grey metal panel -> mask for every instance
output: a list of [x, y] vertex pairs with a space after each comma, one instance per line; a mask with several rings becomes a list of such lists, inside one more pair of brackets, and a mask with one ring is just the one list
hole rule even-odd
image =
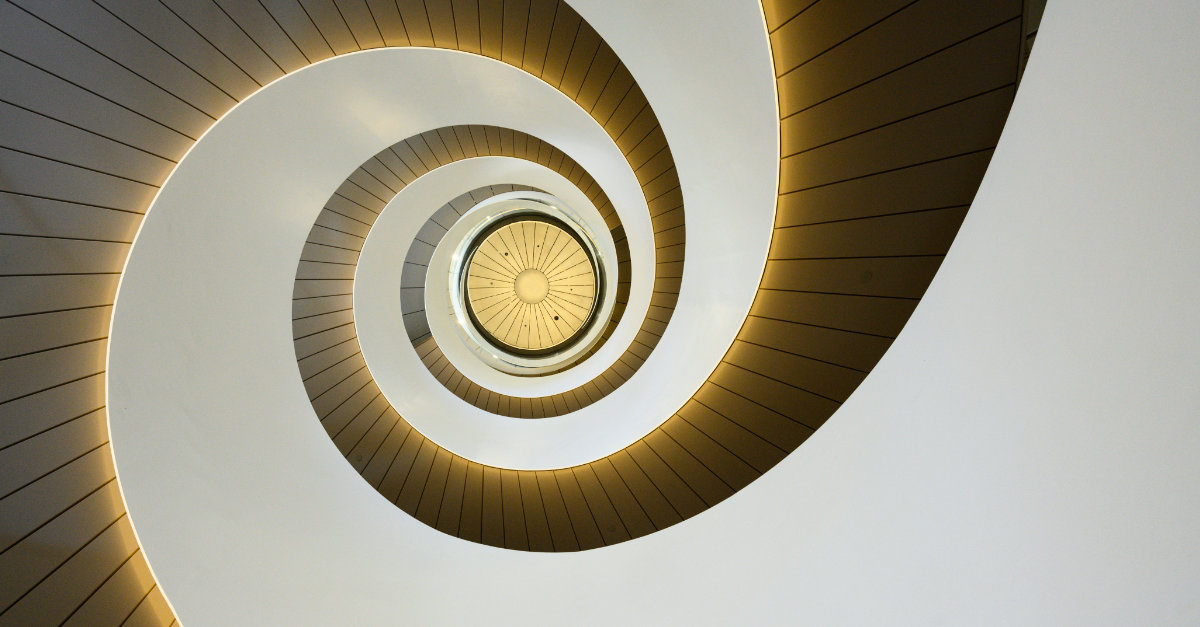
[[360, 48], [349, 29], [347, 24], [331, 0], [298, 0], [309, 18], [316, 26], [325, 40], [336, 54], [342, 54], [359, 50]]
[[362, 165], [360, 169], [382, 184], [389, 193], [384, 197], [390, 200], [395, 194], [395, 190], [399, 189], [405, 185], [404, 181], [399, 178], [397, 174], [390, 169], [379, 158], [373, 158]]
[[168, 55], [139, 32], [96, 4], [73, 2], [69, 0], [16, 0], [17, 4], [26, 10], [53, 23], [56, 28], [162, 88], [214, 118], [219, 117], [236, 103], [238, 98], [248, 94], [231, 93], [214, 84], [193, 69]]
[[925, 0], [913, 3], [900, 12], [781, 77], [779, 83], [781, 114], [785, 116], [829, 98], [994, 26], [1006, 20], [1018, 17], [1021, 11], [1020, 0], [1006, 0], [990, 2], [962, 2], [955, 0]]
[[261, 84], [236, 65], [226, 55], [230, 54], [230, 49], [218, 50], [208, 39], [214, 37], [212, 33], [198, 33], [196, 14], [207, 10], [218, 11], [210, 2], [184, 4], [176, 2], [152, 3], [136, 0], [98, 0], [99, 4], [197, 74], [237, 100], [244, 98], [255, 91]]
[[[321, 398], [325, 394], [335, 394], [330, 390], [363, 369], [366, 365], [361, 353], [355, 353], [348, 358], [338, 362], [329, 367], [324, 369], [305, 380], [305, 387], [311, 399]], [[331, 399], [340, 401], [347, 397], [348, 393], [343, 395], [341, 399]]]
[[410, 44], [405, 25], [402, 20], [397, 6], [394, 0], [367, 0], [366, 4], [369, 12], [381, 34], [386, 45], [391, 46], [404, 46]]
[[339, 195], [334, 194], [326, 203], [324, 209], [353, 219], [368, 224], [373, 224], [378, 216], [377, 212], [354, 201]]
[[[398, 189], [390, 187], [387, 182], [388, 178], [382, 179], [378, 178], [374, 174], [362, 167], [359, 167], [346, 179], [356, 185], [379, 201], [385, 204], [392, 199]], [[372, 159], [365, 163], [376, 163], [376, 160]]]
[[530, 0], [506, 0], [503, 7], [502, 28], [502, 42], [501, 57], [504, 62], [509, 63], [517, 67], [521, 67], [525, 49], [527, 24], [531, 13]]
[[0, 449], [36, 435], [61, 424], [101, 408], [105, 406], [105, 375], [98, 374], [0, 405]]
[[409, 263], [405, 263], [402, 269], [401, 278], [401, 286], [408, 286], [422, 285], [424, 282], [424, 278], [427, 270], [424, 266], [420, 266]]
[[0, 360], [36, 351], [107, 337], [112, 307], [93, 308], [0, 319], [0, 337], [6, 338], [0, 346]]
[[[970, 205], [978, 186], [972, 183], [981, 179], [993, 153], [990, 149], [966, 155], [859, 178], [779, 196], [776, 227], [816, 223], [946, 207]], [[927, 181], [943, 181], [937, 185], [929, 185]]]
[[431, 332], [429, 328], [427, 319], [424, 314], [423, 310], [408, 313], [403, 315], [403, 320], [410, 339], [415, 343], [419, 340], [429, 337]]
[[101, 408], [54, 428], [36, 437], [19, 442], [0, 451], [0, 499], [16, 491], [75, 458], [106, 443], [108, 439], [106, 413]]
[[0, 277], [0, 316], [26, 315], [39, 312], [107, 305], [113, 301], [119, 276], [115, 274], [94, 275], [34, 276]]
[[[429, 18], [429, 14], [426, 9], [426, 3], [421, 0], [396, 0], [395, 3], [399, 11], [412, 46], [448, 46], [451, 40], [448, 33], [435, 39], [432, 25]], [[439, 22], [439, 27], [444, 23]]]
[[195, 107], [146, 78], [114, 62], [19, 8], [7, 3], [0, 3], [0, 49], [15, 58], [53, 74], [192, 138], [197, 138], [216, 118]]
[[173, 613], [160, 589], [155, 586], [142, 600], [123, 624], [122, 627], [154, 627], [164, 625], [173, 624]]
[[639, 509], [648, 518], [655, 529], [662, 529], [683, 520], [680, 515], [654, 482], [631, 456], [626, 449], [609, 456], [608, 460], [615, 471], [619, 482], [618, 487], [626, 487]]
[[818, 2], [809, 9], [798, 14], [785, 25], [772, 33], [772, 52], [777, 73], [782, 74], [803, 62], [817, 56], [907, 5], [912, 0], [861, 0], [856, 2]]
[[[988, 149], [994, 146], [1012, 101], [1015, 86], [988, 93], [893, 124], [806, 152], [783, 159], [780, 188], [784, 192], [811, 187], [942, 158]], [[952, 133], [944, 132], [948, 128], [957, 129]]]
[[294, 283], [293, 299], [305, 299], [315, 297], [339, 296], [352, 294], [352, 281], [344, 280], [301, 280]]
[[374, 160], [380, 162], [404, 184], [411, 183], [416, 177], [413, 167], [408, 164], [397, 154], [390, 148], [375, 154]]
[[336, 0], [337, 12], [350, 30], [355, 42], [360, 49], [377, 48], [383, 45], [383, 35], [363, 0]]
[[[880, 77], [858, 88], [785, 118], [781, 124], [782, 155], [787, 155], [840, 139], [987, 91], [1014, 83], [1018, 59], [1010, 55], [995, 55], [993, 51], [1016, 39], [1020, 26], [1017, 21], [1011, 21], [938, 53]], [[945, 76], [961, 76], [961, 80], [947, 81]], [[877, 106], [882, 99], [888, 102], [888, 107]]]
[[105, 370], [106, 342], [98, 340], [16, 358], [0, 361], [0, 404], [5, 402], [81, 378], [91, 376]]
[[315, 228], [309, 234], [308, 241], [355, 251], [361, 250], [364, 239], [354, 235], [340, 232], [332, 229], [320, 228]]
[[332, 409], [317, 414], [330, 436], [336, 436], [347, 425], [368, 405], [382, 393], [373, 385], [365, 385], [360, 387], [354, 386], [340, 392], [337, 396], [342, 401]]
[[375, 388], [369, 373], [363, 363], [358, 370], [332, 387], [322, 391], [317, 391], [312, 397], [312, 404], [318, 416], [327, 416], [336, 409], [343, 407], [345, 400], [357, 391], [370, 388]]
[[323, 211], [319, 216], [316, 222], [317, 225], [322, 226], [347, 234], [357, 237], [360, 242], [364, 240], [370, 229], [371, 223], [360, 220], [329, 211]]
[[401, 289], [401, 298], [402, 310], [406, 312], [413, 312], [424, 309], [424, 286], [405, 289]]
[[706, 385], [694, 395], [695, 400], [750, 432], [771, 442], [785, 451], [791, 451], [813, 433], [812, 429], [787, 416], [769, 409], [737, 392], [727, 390], [716, 385]]
[[769, 346], [776, 349], [866, 372], [871, 369], [891, 343], [891, 338], [871, 335], [790, 322], [752, 318], [738, 336], [741, 340]]
[[773, 0], [763, 3], [763, 7], [768, 30], [774, 31], [780, 28], [799, 14], [819, 2], [819, 0]]
[[335, 310], [348, 308], [352, 306], [352, 297], [348, 294], [344, 295], [330, 296], [293, 301], [293, 318], [297, 319], [313, 315], [317, 315]]
[[313, 355], [318, 351], [346, 340], [355, 339], [355, 334], [352, 324], [345, 324], [296, 339], [295, 344], [298, 354], [301, 358]]
[[307, 261], [326, 262], [349, 264], [354, 264], [358, 261], [359, 252], [320, 244], [310, 241], [305, 244], [300, 258]]
[[71, 202], [117, 208], [140, 212], [146, 209], [157, 191], [157, 186], [136, 182], [22, 153], [0, 147], [0, 189], [33, 196], [54, 198]]
[[193, 139], [50, 73], [11, 56], [0, 54], [0, 83], [3, 100], [105, 137], [111, 138], [171, 160], [178, 160], [190, 146]]
[[142, 219], [142, 214], [102, 208], [5, 192], [0, 192], [0, 233], [9, 234], [104, 240], [122, 242], [131, 242]]
[[12, 624], [24, 625], [35, 624], [56, 624], [66, 621], [111, 575], [137, 551], [137, 543], [127, 517], [123, 516], [76, 552], [61, 566], [13, 606], [5, 611], [4, 618]]
[[302, 5], [296, 0], [261, 0], [261, 4], [267, 9], [269, 13], [285, 32], [290, 40], [294, 42], [310, 63], [322, 60], [335, 54], [325, 37], [316, 26]]
[[915, 307], [914, 300], [820, 293], [764, 291], [759, 293], [750, 311], [750, 316], [804, 324], [808, 326], [821, 327], [883, 337], [895, 337]]
[[459, 47], [464, 51], [477, 54], [481, 53], [482, 38], [479, 20], [479, 6], [477, 1], [467, 0], [451, 0], [453, 11], [453, 18], [456, 30], [456, 40]]
[[446, 204], [441, 207], [431, 216], [430, 220], [448, 231], [454, 224], [461, 215], [450, 205]]
[[419, 242], [435, 246], [439, 243], [446, 233], [447, 229], [432, 221], [427, 221], [418, 231], [415, 237]]
[[293, 322], [293, 329], [294, 337], [298, 338], [305, 337], [353, 322], [353, 313], [351, 309], [345, 308], [315, 316], [307, 317]]
[[35, 274], [121, 272], [130, 244], [121, 243], [0, 235], [0, 275]]
[[[409, 250], [404, 263], [427, 266], [432, 257], [435, 247], [420, 241], [414, 241]], [[402, 283], [402, 287], [409, 287], [410, 285], [406, 283]]]
[[14, 546], [0, 554], [0, 607], [8, 607], [22, 595], [36, 586], [42, 579], [67, 560], [73, 552], [122, 515], [123, 506], [117, 485], [115, 481], [105, 484], [39, 528]]
[[334, 279], [353, 280], [355, 267], [347, 264], [305, 261], [299, 261], [296, 278], [302, 280], [309, 279], [313, 280]]
[[762, 289], [804, 291], [916, 299], [921, 297], [942, 259], [919, 257], [880, 260], [876, 259], [842, 259], [790, 260], [768, 261], [762, 283]]
[[772, 259], [865, 256], [943, 255], [949, 247], [966, 213], [966, 206], [931, 210], [920, 212], [800, 226], [776, 230], [768, 257]]
[[240, 30], [247, 34], [254, 44], [260, 47], [264, 54], [285, 73], [299, 69], [309, 64], [309, 60], [304, 55], [302, 50], [290, 39], [288, 35], [265, 8], [258, 2], [251, 3], [238, 0], [217, 0], [216, 4], [230, 17]]
[[768, 377], [799, 386], [813, 393], [843, 402], [861, 382], [865, 374], [862, 370], [833, 364], [828, 361], [795, 354], [780, 349], [750, 343], [740, 340], [734, 343], [724, 360], [729, 364], [746, 369], [751, 369]]
[[[375, 396], [368, 405], [358, 412], [355, 416], [333, 439], [335, 446], [349, 457], [351, 452], [362, 439], [377, 425], [385, 419], [385, 415], [390, 407], [386, 398], [380, 394]], [[350, 457], [352, 463], [363, 461]]]
[[0, 500], [0, 551], [6, 550], [45, 524], [68, 510], [89, 494], [115, 479], [110, 447], [106, 445], [89, 452], [49, 473], [39, 480]]
[[383, 197], [375, 195], [359, 186], [348, 180], [339, 187], [336, 191], [338, 195], [359, 205], [377, 215], [381, 211], [387, 202]]
[[347, 359], [359, 353], [359, 346], [356, 340], [350, 339], [332, 345], [298, 362], [302, 380], [306, 380]]
[[156, 185], [167, 176], [175, 164], [169, 160], [15, 106], [0, 102], [0, 118], [6, 121], [0, 127], [0, 145], [21, 151], [152, 185]]
[[63, 626], [86, 626], [112, 624], [122, 624], [138, 604], [142, 596], [153, 587], [153, 579], [145, 559], [133, 559], [138, 556], [136, 552], [128, 558], [96, 589], [87, 598], [69, 617]]
[[473, 200], [469, 192], [459, 196], [448, 203], [454, 211], [460, 215], [466, 213], [469, 209], [475, 205], [477, 201]]

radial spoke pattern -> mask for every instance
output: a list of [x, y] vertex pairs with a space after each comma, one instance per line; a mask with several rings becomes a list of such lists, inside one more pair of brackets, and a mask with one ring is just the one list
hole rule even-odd
[[467, 267], [466, 290], [467, 301], [476, 325], [489, 339], [505, 348], [534, 352], [551, 351], [564, 348], [586, 328], [594, 312], [597, 293], [597, 275], [592, 261], [579, 241], [559, 226], [540, 219], [523, 219], [502, 226], [484, 235], [476, 248]]

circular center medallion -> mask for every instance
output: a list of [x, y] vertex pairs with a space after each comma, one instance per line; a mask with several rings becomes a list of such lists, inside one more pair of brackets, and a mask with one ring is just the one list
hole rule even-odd
[[539, 269], [526, 269], [516, 276], [514, 282], [514, 291], [519, 299], [526, 304], [536, 304], [542, 302], [547, 296], [549, 292], [549, 282], [546, 275]]
[[502, 221], [482, 233], [472, 248], [466, 268], [466, 300], [472, 323], [493, 343], [502, 348], [521, 354], [543, 354], [565, 349], [581, 336], [591, 322], [597, 298], [598, 284], [594, 260], [577, 236], [556, 220], [542, 216], [523, 215]]

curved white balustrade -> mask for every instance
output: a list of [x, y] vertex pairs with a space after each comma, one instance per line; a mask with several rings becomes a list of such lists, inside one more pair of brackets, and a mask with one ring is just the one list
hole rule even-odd
[[[266, 622], [285, 624], [607, 624], [620, 623], [773, 624], [796, 621], [829, 624], [1191, 624], [1197, 619], [1200, 446], [1200, 342], [1198, 289], [1200, 126], [1196, 122], [1200, 6], [1189, 0], [1145, 4], [1051, 0], [1004, 136], [966, 223], [930, 290], [896, 343], [860, 388], [820, 432], [766, 475], [718, 506], [667, 530], [604, 549], [572, 554], [532, 554], [471, 544], [432, 530], [381, 499], [335, 452], [313, 420], [298, 380], [279, 392], [295, 400], [261, 417], [223, 414], [211, 399], [178, 388], [176, 363], [253, 313], [248, 302], [226, 302], [220, 318], [173, 336], [148, 330], [146, 342], [171, 343], [173, 355], [144, 347], [141, 380], [113, 378], [114, 447], [129, 506], [147, 555], [185, 625]], [[678, 120], [655, 92], [671, 85], [653, 79], [654, 51], [752, 42], [747, 4], [721, 3], [714, 15], [690, 16], [676, 2], [577, 2], [645, 85], [680, 162], [699, 140], [677, 138]], [[327, 147], [338, 168], [316, 181], [277, 181], [284, 202], [316, 203], [369, 153]], [[279, 324], [241, 329], [247, 341], [265, 332], [291, 360], [286, 307], [297, 244], [260, 252], [264, 265], [280, 254], [289, 261], [275, 286]], [[228, 370], [211, 373], [231, 409], [256, 397], [265, 381], [230, 357]], [[220, 271], [182, 276], [204, 296], [228, 282], [256, 287], [252, 279]], [[162, 305], [114, 327], [114, 353], [124, 349], [121, 336], [176, 310]], [[172, 270], [139, 266], [138, 280], [154, 279], [173, 308], [192, 296], [171, 293]], [[178, 395], [161, 413], [130, 420], [130, 403], [170, 391]], [[151, 212], [146, 227], [171, 241], [227, 235], [223, 230], [170, 231]], [[663, 4], [696, 23], [642, 23]], [[702, 66], [712, 77], [736, 71], [698, 50]], [[696, 251], [716, 233], [689, 231], [690, 262]], [[294, 230], [306, 233], [312, 215], [297, 215]], [[205, 157], [204, 141], [180, 167]], [[253, 130], [221, 124], [212, 134]], [[720, 20], [722, 36], [701, 27]]]
[[[444, 50], [390, 49], [353, 54], [319, 63], [281, 79], [240, 104], [211, 129], [182, 160], [148, 213], [127, 264], [115, 309], [109, 357], [108, 405], [113, 448], [130, 515], [148, 560], [182, 621], [205, 623], [262, 617], [261, 599], [290, 599], [268, 617], [281, 622], [382, 622], [395, 611], [395, 593], [414, 575], [424, 582], [410, 593], [430, 600], [429, 584], [456, 561], [486, 554], [533, 565], [553, 556], [520, 555], [459, 541], [427, 528], [382, 499], [339, 455], [315, 419], [297, 375], [290, 333], [290, 299], [296, 261], [316, 213], [349, 171], [397, 139], [442, 126], [470, 123], [504, 126], [540, 137], [563, 150], [595, 177], [618, 208], [629, 205], [606, 158], [616, 150], [598, 125], [590, 136], [565, 131], [567, 110], [547, 105], [564, 96], [517, 69], [487, 59]], [[769, 239], [777, 177], [777, 126], [767, 44], [759, 6], [749, 2], [713, 9], [724, 16], [707, 26], [733, 38], [729, 61], [711, 66], [733, 89], [707, 109], [693, 105], [714, 95], [694, 92], [682, 102], [655, 104], [657, 114], [674, 118], [667, 139], [737, 145], [735, 170], [753, 170], [755, 180], [716, 190], [710, 182], [730, 167], [724, 158], [694, 158], [679, 167], [690, 227], [701, 233], [700, 246], [720, 232], [723, 254], [689, 257], [679, 309], [656, 352], [672, 355], [655, 374], [653, 357], [636, 376], [661, 399], [668, 384], [676, 386], [676, 398], [654, 408], [636, 396], [630, 383], [607, 398], [622, 419], [641, 420], [643, 426], [620, 433], [596, 426], [573, 440], [527, 437], [518, 430], [537, 423], [567, 425], [569, 420], [525, 421], [495, 417], [516, 427], [506, 466], [549, 467], [580, 457], [598, 457], [623, 446], [665, 419], [700, 382], [728, 347], [755, 291]], [[667, 57], [633, 69], [640, 81], [676, 71]], [[704, 41], [702, 24], [681, 24], [689, 42], [682, 54]], [[331, 591], [350, 585], [373, 600], [363, 604]], [[721, 117], [730, 106], [752, 113], [744, 124]], [[587, 556], [612, 555], [617, 549], [574, 555], [555, 569]], [[703, 318], [707, 333], [688, 327], [685, 317]], [[359, 607], [348, 615], [338, 607], [347, 602]], [[630, 234], [631, 252], [644, 246]]]

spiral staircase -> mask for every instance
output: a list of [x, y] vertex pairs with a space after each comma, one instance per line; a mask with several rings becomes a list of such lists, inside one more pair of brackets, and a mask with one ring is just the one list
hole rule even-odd
[[[1139, 194], [1166, 207], [1157, 227], [1123, 225], [1123, 189], [1148, 190], [1147, 177], [1196, 164], [1196, 129], [1171, 81], [1198, 67], [1187, 1], [1140, 9], [1056, 0], [1026, 75], [1045, 4], [1028, 0], [774, 0], [729, 2], [548, 0], [0, 0], [0, 625], [735, 622], [1046, 622], [1103, 617], [1185, 623], [1197, 617], [1190, 523], [1199, 521], [1187, 447], [1200, 433], [1187, 419], [1197, 338], [1186, 330], [1196, 288], [1178, 286], [1157, 329], [1113, 337], [1168, 288], [1108, 267], [1109, 284], [1049, 285], [1039, 279], [1068, 272], [1093, 242], [1135, 241], [1105, 259], [1168, 258], [1167, 277], [1190, 277], [1198, 257], [1177, 238], [1200, 229], [1171, 199], [1196, 199], [1187, 176]], [[1070, 426], [1093, 457], [1064, 457], [1046, 476], [1110, 463], [1132, 486], [1072, 485], [1089, 516], [1054, 518], [1034, 479], [1005, 484], [994, 466], [1057, 456], [1047, 424]], [[1139, 537], [1140, 557], [1094, 550], [1123, 575], [1089, 577], [1045, 531], [1115, 515], [1115, 537]], [[1078, 111], [1105, 58], [1112, 88], [1165, 83], [1144, 119], [1178, 121], [1174, 135], [1127, 122], [1134, 100]], [[1115, 364], [1142, 364], [1132, 381], [1154, 381], [1157, 446], [1113, 430], [1107, 417], [1149, 397], [1147, 386], [1112, 383]], [[1127, 149], [1126, 176], [1088, 177], [1039, 155], [1080, 150], [1098, 133], [1088, 164], [1110, 163], [1105, 146]], [[1112, 288], [1128, 298], [1076, 327], [1009, 329], [1087, 310]], [[1107, 188], [1089, 215], [1060, 193]], [[505, 222], [496, 207], [555, 205], [553, 217], [520, 210]], [[1157, 31], [1173, 65], [1136, 44]], [[1095, 342], [1111, 338], [1113, 355], [1085, 360]], [[981, 556], [979, 576], [949, 554]], [[1101, 543], [1104, 524], [1075, 530]]]

